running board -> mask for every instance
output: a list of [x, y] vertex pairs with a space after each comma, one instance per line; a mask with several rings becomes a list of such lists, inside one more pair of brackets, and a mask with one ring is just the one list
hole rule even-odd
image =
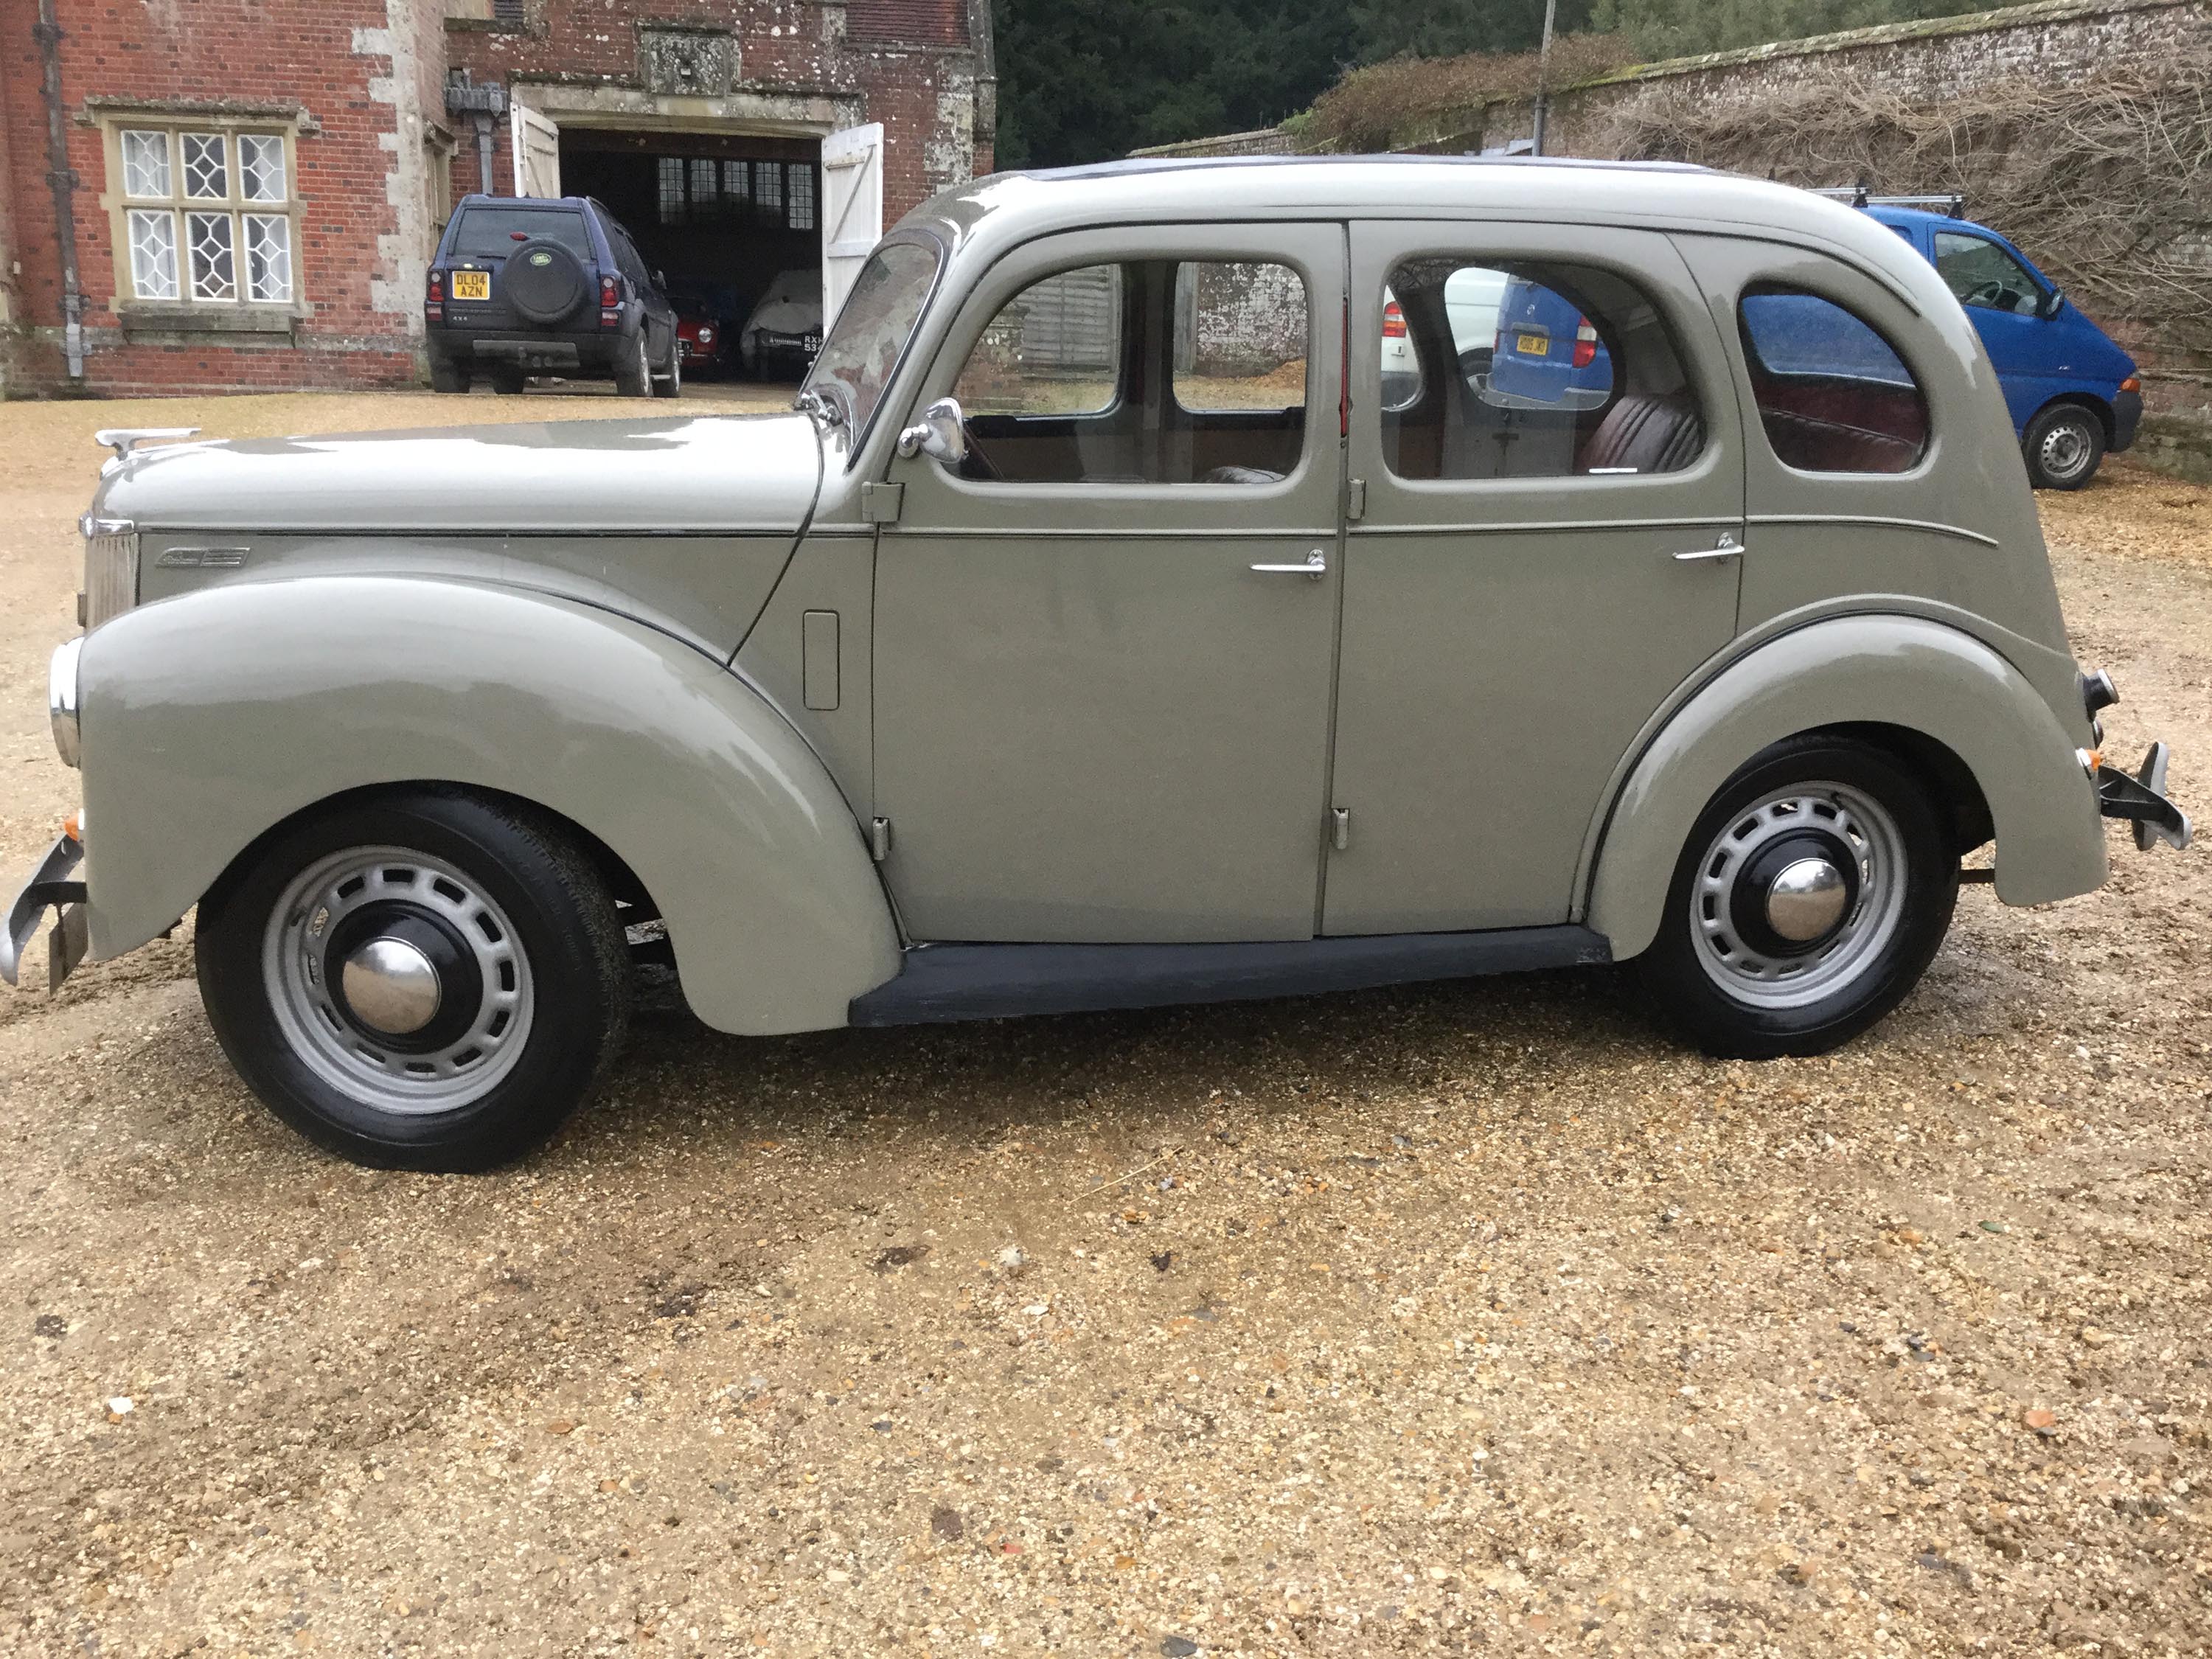
[[1150, 945], [933, 944], [907, 949], [899, 975], [852, 1001], [850, 1024], [873, 1027], [1304, 995], [1429, 981], [1608, 963], [1613, 957], [1604, 937], [1580, 926], [1561, 925], [1468, 933], [1381, 935], [1258, 943]]

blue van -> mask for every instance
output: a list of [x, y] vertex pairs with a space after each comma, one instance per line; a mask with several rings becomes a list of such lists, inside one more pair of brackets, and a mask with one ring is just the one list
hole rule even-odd
[[2004, 237], [1959, 215], [1941, 213], [1859, 196], [1854, 203], [1900, 236], [1937, 268], [1975, 325], [1995, 368], [2023, 449], [2031, 480], [2039, 488], [2076, 489], [2090, 482], [2105, 453], [2127, 450], [2135, 439], [2142, 411], [2140, 381], [2135, 362]]
[[1539, 283], [1516, 275], [1509, 278], [1500, 296], [1494, 349], [1487, 380], [1480, 394], [1496, 407], [1576, 410], [1600, 408], [1613, 396], [1613, 377], [1607, 347], [1589, 319], [1567, 299]]

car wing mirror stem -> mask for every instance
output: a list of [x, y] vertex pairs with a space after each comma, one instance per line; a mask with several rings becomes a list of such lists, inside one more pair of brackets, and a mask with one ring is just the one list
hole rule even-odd
[[902, 459], [921, 454], [946, 465], [957, 466], [966, 459], [967, 450], [963, 411], [957, 400], [949, 397], [933, 401], [922, 412], [921, 421], [901, 432], [897, 452]]

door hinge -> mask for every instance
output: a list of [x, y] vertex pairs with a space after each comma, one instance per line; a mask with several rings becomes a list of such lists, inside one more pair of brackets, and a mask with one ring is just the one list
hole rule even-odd
[[1348, 851], [1351, 836], [1351, 809], [1332, 808], [1330, 829], [1332, 845], [1336, 852]]
[[861, 504], [863, 520], [867, 523], [881, 525], [898, 522], [902, 507], [903, 483], [896, 482], [864, 483], [861, 487]]
[[1353, 477], [1349, 482], [1346, 514], [1348, 520], [1356, 521], [1363, 519], [1365, 512], [1367, 488], [1365, 479]]
[[887, 859], [892, 845], [892, 826], [890, 818], [883, 817], [875, 817], [871, 821], [869, 837], [870, 848], [872, 860], [879, 864]]

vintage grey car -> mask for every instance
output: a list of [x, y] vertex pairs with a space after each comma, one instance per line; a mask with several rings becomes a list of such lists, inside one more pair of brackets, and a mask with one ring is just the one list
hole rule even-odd
[[[915, 210], [869, 258], [793, 411], [152, 447], [120, 432], [86, 522], [85, 632], [54, 658], [52, 725], [85, 801], [9, 916], [7, 970], [54, 907], [51, 975], [137, 948], [196, 908], [198, 981], [221, 1044], [269, 1106], [323, 1146], [374, 1164], [476, 1170], [542, 1142], [601, 1079], [623, 1042], [636, 955], [672, 957], [690, 1008], [721, 1031], [763, 1034], [1256, 996], [1636, 958], [1656, 1001], [1707, 1050], [1752, 1057], [1820, 1052], [1865, 1029], [1908, 994], [1946, 933], [1966, 853], [1994, 840], [1996, 896], [2030, 906], [2097, 888], [2108, 868], [2101, 811], [2179, 847], [2189, 826], [2162, 795], [2162, 747], [2134, 775], [2101, 762], [2097, 711], [2115, 692], [2072, 659], [2020, 453], [1987, 356], [1940, 276], [1881, 225], [1807, 192], [1686, 167], [1394, 159], [1117, 166], [978, 180]], [[1386, 322], [1403, 328], [1413, 367], [1382, 386]], [[1492, 308], [1450, 305], [1455, 283], [1505, 296]]]

